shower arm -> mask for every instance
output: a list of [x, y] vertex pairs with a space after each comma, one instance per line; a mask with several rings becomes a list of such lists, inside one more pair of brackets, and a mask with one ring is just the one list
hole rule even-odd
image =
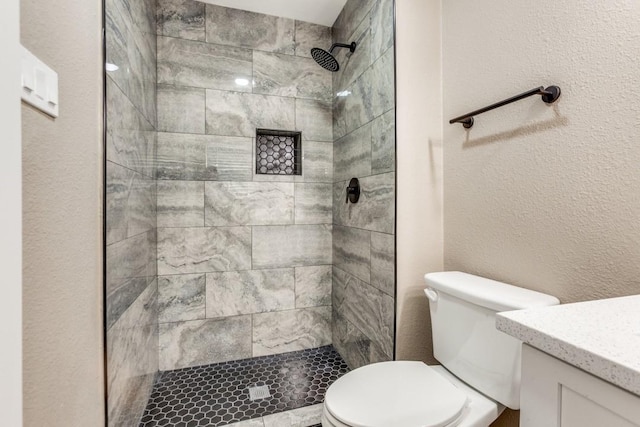
[[353, 42], [350, 44], [338, 43], [334, 43], [329, 50], [329, 54], [330, 52], [332, 54], [334, 49], [338, 47], [343, 48], [348, 48], [352, 53], [355, 51], [356, 47], [356, 44], [357, 43]]

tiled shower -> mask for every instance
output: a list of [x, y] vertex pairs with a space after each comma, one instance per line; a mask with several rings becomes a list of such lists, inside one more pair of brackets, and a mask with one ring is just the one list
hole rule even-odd
[[[106, 317], [109, 426], [137, 426], [145, 413], [147, 425], [154, 425], [153, 400], [170, 388], [161, 381], [191, 370], [211, 373], [206, 385], [212, 397], [224, 387], [218, 370], [230, 364], [254, 367], [271, 357], [283, 371], [297, 373], [290, 392], [281, 390], [292, 374], [277, 380], [250, 376], [236, 395], [245, 400], [248, 386], [267, 384], [282, 406], [256, 400], [256, 410], [226, 411], [234, 416], [207, 419], [207, 412], [185, 412], [170, 425], [220, 425], [321, 402], [321, 394], [310, 387], [316, 379], [325, 388], [348, 368], [393, 358], [395, 299], [395, 141], [393, 19], [393, 0], [349, 0], [332, 27], [186, 0], [106, 0], [107, 89], [106, 240], [107, 248]], [[344, 49], [335, 56], [342, 67], [336, 74], [325, 70], [311, 60], [311, 47], [329, 48], [333, 42], [353, 42], [359, 44], [353, 55]], [[345, 203], [347, 181], [359, 177], [363, 191], [357, 204]], [[284, 164], [277, 174], [260, 169], [260, 160], [269, 158], [269, 166]], [[285, 135], [299, 135], [298, 146], [287, 145]], [[284, 159], [292, 158], [297, 167], [286, 169]], [[173, 379], [172, 393], [187, 392], [178, 387]], [[257, 133], [271, 135], [269, 146]], [[335, 354], [324, 361], [318, 354]]]

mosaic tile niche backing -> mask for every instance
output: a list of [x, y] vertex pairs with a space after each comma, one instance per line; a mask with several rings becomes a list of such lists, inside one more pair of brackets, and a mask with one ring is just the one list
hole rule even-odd
[[256, 137], [256, 174], [285, 175], [302, 175], [301, 148], [301, 132], [278, 131], [258, 129]]

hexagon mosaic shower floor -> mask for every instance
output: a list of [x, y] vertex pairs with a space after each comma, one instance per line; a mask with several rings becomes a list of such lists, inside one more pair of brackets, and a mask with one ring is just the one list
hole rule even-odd
[[[161, 372], [157, 379], [139, 427], [168, 426], [178, 426], [182, 427], [201, 426], [217, 427], [316, 404], [323, 402], [325, 392], [330, 385], [349, 370], [345, 362], [331, 345], [318, 348], [281, 354]], [[251, 401], [249, 388], [266, 385], [271, 396]]]

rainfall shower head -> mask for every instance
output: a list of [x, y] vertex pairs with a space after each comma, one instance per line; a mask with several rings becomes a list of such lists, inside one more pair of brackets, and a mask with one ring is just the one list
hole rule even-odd
[[352, 42], [351, 44], [335, 43], [333, 44], [328, 52], [322, 49], [318, 48], [311, 48], [311, 54], [314, 60], [322, 67], [330, 71], [335, 72], [339, 71], [339, 63], [333, 55], [333, 51], [336, 47], [345, 48], [349, 48], [351, 53], [355, 52], [356, 47], [356, 43]]

